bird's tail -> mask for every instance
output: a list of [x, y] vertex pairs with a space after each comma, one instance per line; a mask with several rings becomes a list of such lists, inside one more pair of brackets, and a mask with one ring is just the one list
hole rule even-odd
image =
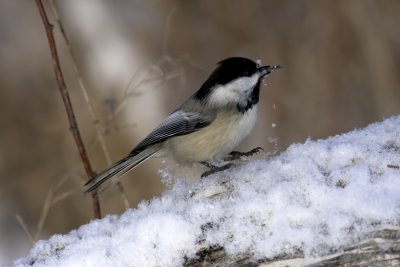
[[131, 154], [110, 166], [110, 167], [97, 175], [87, 182], [84, 186], [84, 192], [87, 193], [92, 192], [99, 189], [99, 187], [104, 186], [104, 183], [108, 181], [114, 176], [121, 176], [132, 169], [140, 164], [150, 157], [160, 149], [153, 146], [148, 148], [141, 152], [135, 155]]

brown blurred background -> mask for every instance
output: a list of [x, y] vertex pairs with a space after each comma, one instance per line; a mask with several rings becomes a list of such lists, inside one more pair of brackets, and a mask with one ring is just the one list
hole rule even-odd
[[[241, 147], [244, 151], [260, 145], [270, 152], [284, 149], [292, 143], [303, 142], [309, 137], [316, 139], [351, 131], [400, 112], [400, 0], [370, 1], [366, 0], [254, 1], [241, 0], [155, 1], [122, 0], [118, 1], [70, 0], [55, 2], [75, 54], [92, 102], [100, 122], [99, 126], [112, 161], [120, 159], [168, 114], [199, 88], [219, 60], [232, 56], [242, 56], [261, 60], [266, 64], [282, 64], [284, 68], [270, 76], [262, 92], [260, 117], [255, 130]], [[67, 119], [54, 77], [46, 36], [34, 1], [13, 0], [0, 2], [0, 122], [0, 264], [24, 254], [32, 246], [29, 236], [22, 228], [23, 223], [33, 238], [44, 239], [55, 233], [64, 233], [92, 220], [91, 199], [81, 193], [84, 173], [74, 142], [68, 129]], [[96, 137], [96, 128], [84, 99], [65, 43], [57, 26], [55, 32], [62, 66], [85, 144], [94, 167], [98, 172], [109, 164]], [[150, 160], [122, 180], [131, 207], [135, 207], [139, 201], [160, 195], [165, 188], [157, 171], [170, 165], [159, 160]], [[101, 194], [102, 214], [120, 214], [126, 209], [115, 186]], [[49, 3], [44, 0], [51, 22], [55, 22]], [[177, 167], [172, 164], [171, 168], [176, 172]]]

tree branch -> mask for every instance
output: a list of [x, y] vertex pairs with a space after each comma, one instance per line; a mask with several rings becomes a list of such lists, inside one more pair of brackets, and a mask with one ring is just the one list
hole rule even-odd
[[[99, 142], [104, 155], [108, 166], [110, 166], [113, 162], [108, 148], [107, 147], [106, 143], [102, 129], [101, 130], [102, 125], [89, 95], [89, 93], [82, 74], [78, 67], [78, 62], [76, 57], [73, 52], [71, 44], [65, 30], [58, 11], [54, 2], [54, 0], [49, 0], [53, 13], [55, 19], [61, 32], [63, 38], [67, 47], [67, 49], [72, 60], [72, 64], [80, 86], [82, 94], [87, 105], [90, 114], [94, 123], [94, 126], [96, 130], [97, 138]], [[121, 198], [126, 210], [130, 207], [129, 201], [124, 188], [120, 181], [116, 181], [115, 184], [120, 194]]]
[[[94, 176], [94, 172], [92, 168], [88, 157], [86, 151], [84, 144], [82, 140], [76, 120], [72, 105], [66, 85], [64, 79], [63, 74], [61, 70], [59, 59], [56, 47], [55, 40], [53, 33], [53, 25], [49, 21], [45, 10], [43, 4], [41, 0], [35, 0], [40, 13], [46, 32], [48, 40], [56, 78], [59, 89], [64, 103], [68, 118], [71, 132], [73, 136], [80, 155], [81, 160], [84, 166], [88, 179]], [[92, 195], [92, 201], [94, 216], [96, 219], [101, 217], [100, 205], [97, 193], [95, 191]]]
[[211, 247], [200, 247], [196, 254], [197, 258], [187, 259], [184, 265], [186, 267], [221, 266], [250, 267], [255, 267], [260, 266], [266, 267], [271, 266], [295, 266], [318, 267], [347, 267], [351, 266], [356, 267], [368, 266], [369, 267], [392, 266], [399, 266], [400, 262], [400, 228], [396, 227], [394, 228], [385, 228], [373, 232], [368, 235], [359, 242], [354, 245], [344, 247], [339, 253], [316, 258], [305, 258], [300, 251], [293, 254], [284, 254], [272, 259], [264, 259], [256, 260], [252, 259], [253, 252], [249, 251], [243, 254], [229, 255], [224, 248], [219, 246]]

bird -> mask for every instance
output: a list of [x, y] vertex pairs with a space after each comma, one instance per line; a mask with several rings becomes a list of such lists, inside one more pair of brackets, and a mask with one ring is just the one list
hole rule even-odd
[[281, 68], [281, 65], [264, 66], [258, 61], [242, 57], [230, 57], [219, 62], [214, 70], [198, 90], [177, 109], [164, 119], [161, 124], [151, 132], [125, 157], [113, 164], [108, 168], [95, 176], [84, 185], [84, 193], [97, 191], [113, 176], [120, 176], [131, 170], [149, 158], [164, 156], [172, 157], [177, 163], [185, 165], [199, 163], [211, 169], [201, 175], [204, 177], [218, 171], [224, 170], [230, 167], [231, 163], [219, 166], [214, 163], [230, 161], [244, 155], [249, 156], [261, 150], [261, 148], [256, 148], [248, 152], [241, 152], [233, 151], [253, 129], [257, 121], [260, 90], [263, 79], [273, 71]]

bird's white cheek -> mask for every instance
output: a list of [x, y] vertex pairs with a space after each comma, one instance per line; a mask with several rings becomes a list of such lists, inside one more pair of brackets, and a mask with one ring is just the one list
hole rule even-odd
[[225, 85], [220, 87], [215, 90], [209, 99], [209, 104], [212, 106], [223, 106], [227, 105], [231, 103], [236, 103], [241, 100], [241, 95], [239, 91], [229, 85]]
[[235, 80], [225, 85], [220, 86], [215, 88], [209, 99], [209, 104], [213, 106], [221, 106], [240, 103], [246, 101], [251, 92], [258, 82], [260, 75], [259, 73], [256, 73], [250, 77], [243, 77]]

